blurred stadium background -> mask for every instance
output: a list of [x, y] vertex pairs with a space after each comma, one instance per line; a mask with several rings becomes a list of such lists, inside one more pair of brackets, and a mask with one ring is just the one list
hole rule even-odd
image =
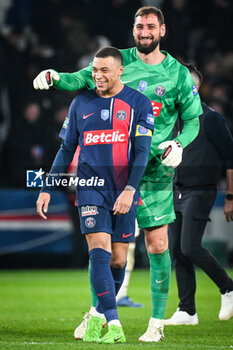
[[[138, 7], [151, 4], [162, 8], [167, 26], [167, 37], [162, 41], [161, 48], [168, 51], [182, 62], [190, 62], [196, 64], [205, 77], [200, 93], [203, 100], [225, 116], [233, 134], [233, 44], [232, 37], [233, 5], [232, 0], [153, 0], [0, 0], [0, 187], [0, 268], [85, 267], [88, 260], [86, 243], [80, 233], [76, 210], [72, 204], [74, 196], [72, 192], [56, 192], [50, 205], [49, 219], [46, 223], [36, 215], [35, 205], [39, 191], [26, 189], [26, 169], [48, 169], [60, 144], [58, 133], [65, 118], [68, 106], [75, 93], [63, 93], [54, 89], [44, 92], [33, 90], [32, 81], [41, 70], [51, 68], [61, 71], [73, 72], [88, 65], [98, 48], [110, 44], [119, 48], [125, 48], [134, 45], [131, 31], [134, 14]], [[224, 265], [233, 266], [233, 225], [225, 222], [223, 211], [225, 178], [224, 171], [219, 186], [219, 194], [211, 215], [211, 221], [207, 227], [204, 239], [206, 244]], [[147, 267], [147, 260], [142, 234], [138, 240], [136, 252], [136, 267]]]

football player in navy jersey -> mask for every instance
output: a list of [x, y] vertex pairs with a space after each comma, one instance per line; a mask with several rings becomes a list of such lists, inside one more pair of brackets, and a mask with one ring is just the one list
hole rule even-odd
[[[62, 141], [61, 147], [57, 154], [46, 182], [37, 200], [37, 212], [42, 218], [47, 219], [46, 215], [51, 193], [60, 174], [64, 173], [70, 164], [78, 144], [80, 148], [80, 152], [78, 165], [77, 198], [77, 203], [81, 224], [81, 231], [85, 235], [89, 249], [91, 281], [98, 299], [98, 304], [88, 321], [87, 330], [82, 340], [89, 342], [114, 343], [127, 341], [118, 317], [115, 296], [123, 282], [129, 242], [134, 240], [136, 209], [139, 203], [139, 195], [138, 186], [147, 164], [150, 148], [154, 122], [152, 106], [150, 100], [139, 92], [122, 84], [121, 77], [123, 70], [123, 59], [119, 50], [112, 47], [107, 47], [98, 51], [94, 58], [92, 68], [92, 75], [96, 88], [92, 90], [87, 90], [80, 94], [73, 100], [60, 134]], [[107, 321], [109, 329], [105, 336], [101, 338], [101, 333], [104, 317]]]

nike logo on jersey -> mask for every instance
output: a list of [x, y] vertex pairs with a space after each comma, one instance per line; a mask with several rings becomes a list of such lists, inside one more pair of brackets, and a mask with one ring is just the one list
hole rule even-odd
[[155, 221], [159, 221], [160, 220], [166, 216], [168, 215], [164, 215], [159, 217], [156, 216], [154, 217]]
[[98, 295], [96, 296], [101, 296], [106, 294], [110, 292], [108, 291], [105, 292], [96, 294]]
[[126, 84], [132, 82], [130, 81], [122, 81], [122, 84]]
[[126, 238], [132, 235], [134, 233], [127, 234], [123, 233], [122, 236], [122, 238]]
[[157, 284], [164, 282], [168, 277], [168, 276], [163, 279], [161, 280], [157, 280], [156, 278], [156, 283], [159, 283]]
[[94, 114], [95, 113], [92, 113], [87, 115], [83, 114], [83, 119], [85, 119]]

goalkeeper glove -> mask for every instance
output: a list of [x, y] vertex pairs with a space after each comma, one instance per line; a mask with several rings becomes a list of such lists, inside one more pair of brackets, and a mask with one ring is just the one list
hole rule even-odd
[[47, 91], [51, 85], [52, 87], [54, 79], [55, 80], [57, 81], [60, 79], [59, 74], [55, 71], [51, 69], [47, 69], [49, 70], [45, 70], [39, 73], [37, 76], [33, 81], [33, 85], [34, 89], [38, 89], [42, 90], [46, 89]]
[[158, 149], [163, 150], [161, 149], [166, 149], [164, 153], [162, 154], [161, 158], [162, 162], [161, 163], [167, 166], [171, 166], [171, 167], [175, 168], [181, 163], [182, 159], [183, 148], [182, 147], [180, 143], [176, 140], [172, 140], [170, 141], [166, 141], [161, 143], [158, 147]]

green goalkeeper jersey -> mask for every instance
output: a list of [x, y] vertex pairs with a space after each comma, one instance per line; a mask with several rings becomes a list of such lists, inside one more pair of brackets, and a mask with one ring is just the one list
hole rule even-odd
[[[122, 82], [126, 85], [139, 91], [148, 97], [152, 103], [154, 114], [154, 131], [149, 160], [162, 152], [158, 150], [158, 146], [162, 141], [171, 140], [173, 128], [179, 113], [184, 122], [184, 126], [182, 132], [176, 139], [185, 147], [197, 136], [199, 129], [199, 121], [198, 117], [202, 112], [201, 103], [197, 89], [187, 68], [182, 65], [167, 52], [161, 51], [167, 56], [160, 64], [154, 65], [145, 64], [138, 56], [136, 47], [133, 48], [121, 50], [123, 57], [124, 67], [124, 71], [122, 75]], [[54, 87], [63, 90], [77, 90], [85, 87], [94, 89], [95, 85], [92, 76], [92, 70], [91, 66], [74, 73], [59, 73], [60, 81], [54, 81]]]

